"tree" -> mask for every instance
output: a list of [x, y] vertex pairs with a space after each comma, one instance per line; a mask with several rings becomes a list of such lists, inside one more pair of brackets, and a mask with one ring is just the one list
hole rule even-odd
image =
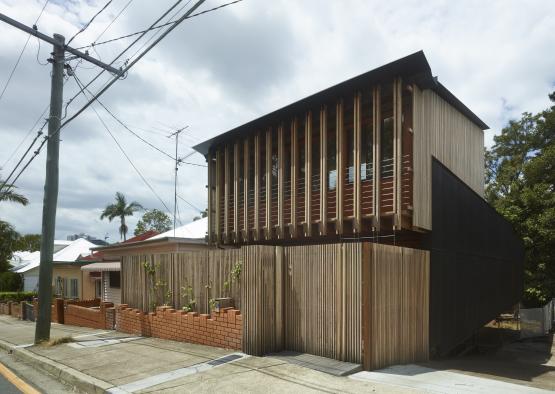
[[[511, 122], [504, 128], [499, 136], [494, 137], [494, 144], [486, 155], [486, 198], [497, 210], [503, 216], [512, 223], [516, 231], [524, 241], [525, 249], [524, 293], [523, 302], [528, 306], [541, 306], [555, 295], [555, 105], [535, 115], [525, 112], [520, 120]], [[555, 104], [555, 92], [549, 95], [551, 101]]]
[[0, 191], [0, 202], [5, 201], [13, 202], [18, 203], [24, 206], [26, 206], [29, 202], [27, 198], [21, 194], [15, 192], [16, 187], [10, 184], [4, 184], [4, 180], [0, 179], [0, 185], [2, 185], [2, 191]]
[[125, 196], [121, 192], [117, 192], [115, 196], [116, 203], [110, 204], [106, 206], [99, 219], [109, 218], [108, 219], [110, 223], [116, 217], [120, 219], [120, 225], [119, 230], [120, 236], [125, 242], [128, 228], [125, 222], [125, 216], [132, 216], [136, 212], [144, 209], [141, 204], [135, 201], [128, 204]]
[[134, 231], [134, 235], [139, 235], [151, 230], [154, 230], [161, 233], [167, 231], [171, 229], [172, 222], [170, 217], [164, 212], [157, 209], [151, 209], [144, 213], [142, 217], [138, 222]]
[[202, 218], [206, 218], [208, 215], [208, 209], [203, 210], [205, 211], [200, 212], [200, 215], [202, 216], [195, 216], [193, 219], [193, 221], [196, 221], [201, 219]]
[[41, 234], [27, 234], [22, 236], [16, 241], [15, 245], [14, 250], [34, 252], [35, 251], [40, 251]]
[[14, 246], [18, 239], [19, 235], [15, 230], [12, 225], [4, 221], [0, 221], [0, 273], [8, 271], [10, 267], [9, 261], [12, 257]]

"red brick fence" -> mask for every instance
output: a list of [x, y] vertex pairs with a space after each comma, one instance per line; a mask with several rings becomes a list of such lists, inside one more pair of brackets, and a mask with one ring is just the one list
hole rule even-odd
[[239, 310], [226, 307], [219, 312], [214, 312], [210, 315], [191, 312], [178, 311], [169, 307], [157, 307], [156, 312], [146, 313], [136, 309], [129, 308], [128, 305], [122, 304], [116, 308], [116, 322], [117, 330], [132, 334], [200, 344], [225, 348], [242, 349], [242, 316]]
[[[147, 336], [219, 347], [235, 349], [242, 349], [242, 327], [243, 317], [238, 310], [231, 308], [224, 308], [217, 312], [213, 312], [209, 315], [192, 312], [177, 311], [169, 307], [156, 307], [156, 312], [146, 313], [139, 310], [130, 308], [125, 303], [116, 308], [112, 303], [101, 302], [97, 300], [84, 300], [80, 301], [56, 299], [52, 306], [52, 321], [57, 323], [101, 329], [115, 329], [119, 331], [136, 335]], [[18, 302], [0, 303], [0, 314], [6, 314], [23, 320], [22, 312], [25, 308]], [[35, 299], [33, 303], [34, 316], [38, 316], [38, 303]]]

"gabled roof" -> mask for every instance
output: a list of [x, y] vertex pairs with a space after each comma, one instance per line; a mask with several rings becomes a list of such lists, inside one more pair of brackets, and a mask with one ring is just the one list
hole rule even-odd
[[430, 88], [484, 131], [489, 128], [483, 121], [459, 100], [432, 75], [432, 70], [422, 50], [412, 54], [367, 72], [321, 91], [263, 116], [196, 145], [193, 148], [204, 155], [208, 153], [209, 149], [213, 146], [270, 125], [288, 116], [293, 116], [310, 106], [323, 104], [332, 99], [346, 93], [348, 94], [361, 86], [369, 86], [396, 77], [408, 78], [422, 88]]
[[[148, 231], [128, 239], [120, 243], [113, 244], [109, 245], [105, 245], [106, 247], [115, 246], [143, 241], [153, 237], [159, 234], [159, 232], [155, 230], [148, 230]], [[103, 261], [104, 253], [100, 250], [91, 253], [90, 255], [79, 257], [78, 261], [83, 261], [98, 262]], [[96, 248], [99, 245], [95, 245]]]
[[175, 228], [175, 234], [173, 229], [163, 233], [156, 235], [148, 240], [153, 240], [167, 238], [176, 238], [199, 239], [204, 239], [206, 235], [208, 228], [208, 218], [202, 218], [182, 226]]
[[[53, 263], [71, 263], [76, 261], [82, 255], [86, 255], [90, 254], [90, 248], [95, 247], [96, 245], [82, 238], [76, 240], [71, 242], [65, 247], [53, 255]], [[39, 266], [40, 264], [40, 252], [35, 252], [30, 260], [26, 261], [27, 264], [17, 267], [13, 270], [18, 273], [23, 273]]]

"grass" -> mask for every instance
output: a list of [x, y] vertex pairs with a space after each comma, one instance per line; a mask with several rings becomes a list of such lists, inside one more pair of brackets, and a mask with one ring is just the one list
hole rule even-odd
[[74, 342], [74, 339], [70, 336], [66, 336], [64, 337], [54, 338], [47, 341], [42, 342], [41, 345], [47, 347], [51, 347], [62, 344]]

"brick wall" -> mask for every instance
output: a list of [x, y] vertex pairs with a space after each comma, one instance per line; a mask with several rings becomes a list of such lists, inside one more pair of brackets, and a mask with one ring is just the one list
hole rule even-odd
[[19, 302], [11, 302], [11, 316], [18, 318], [21, 318], [21, 306]]
[[98, 309], [94, 308], [81, 306], [74, 303], [69, 303], [65, 306], [64, 315], [64, 324], [102, 329], [111, 328], [114, 326], [109, 327], [106, 318], [107, 310], [111, 308], [113, 309], [113, 303], [101, 302]]
[[136, 335], [149, 336], [166, 339], [240, 350], [242, 346], [242, 316], [239, 310], [226, 308], [217, 313], [213, 311], [211, 315], [180, 311], [167, 307], [158, 307], [155, 312], [147, 313], [130, 308], [125, 303], [116, 308], [116, 330]]
[[3, 302], [5, 303], [0, 303], [0, 314], [4, 314], [9, 315], [11, 314], [10, 310], [11, 310], [10, 306], [10, 302]]

